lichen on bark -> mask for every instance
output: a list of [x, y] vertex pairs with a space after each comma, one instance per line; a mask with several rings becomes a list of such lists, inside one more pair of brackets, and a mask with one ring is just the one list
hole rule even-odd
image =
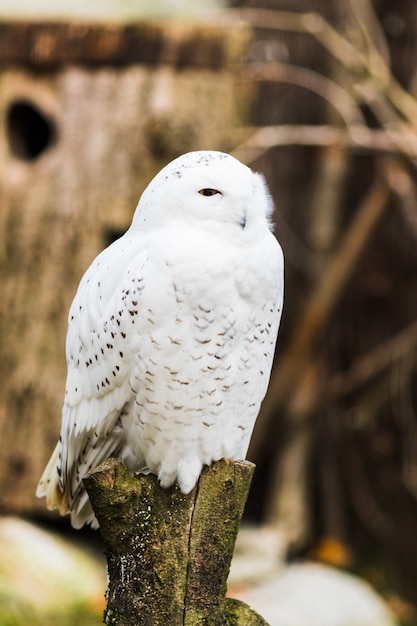
[[242, 602], [226, 599], [226, 585], [235, 542], [254, 468], [251, 463], [222, 460], [204, 469], [196, 487], [186, 496], [176, 486], [166, 489], [161, 488], [155, 475], [139, 473], [131, 476], [123, 462], [116, 459], [110, 459], [90, 473], [84, 482], [94, 509], [105, 545], [109, 579], [104, 623], [120, 626], [224, 626], [235, 624], [242, 626], [265, 626], [266, 622]]

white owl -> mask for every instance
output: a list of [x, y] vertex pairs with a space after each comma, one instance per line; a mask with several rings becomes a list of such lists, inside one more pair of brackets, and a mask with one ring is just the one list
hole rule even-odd
[[222, 458], [244, 460], [256, 418], [267, 389], [280, 320], [283, 298], [283, 255], [268, 223], [273, 207], [263, 178], [229, 155], [214, 150], [184, 154], [163, 168], [143, 192], [129, 230], [96, 258], [83, 277], [69, 313], [66, 349], [68, 370], [60, 438], [38, 485], [37, 496], [46, 496], [48, 508], [58, 508], [61, 514], [71, 512], [71, 524], [77, 528], [95, 520], [82, 480], [86, 473], [111, 456], [122, 457], [130, 471], [146, 468], [157, 476], [163, 488], [176, 482], [185, 494], [193, 488], [204, 466]]

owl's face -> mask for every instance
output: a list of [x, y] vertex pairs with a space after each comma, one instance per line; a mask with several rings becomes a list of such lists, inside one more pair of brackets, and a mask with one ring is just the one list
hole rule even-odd
[[268, 227], [268, 221], [273, 209], [271, 200], [263, 177], [255, 173], [236, 159], [223, 153], [214, 151], [200, 151], [187, 153], [168, 164], [151, 182], [144, 192], [137, 207], [132, 228], [151, 228], [154, 224], [160, 227], [162, 222], [183, 221], [189, 224], [227, 224], [237, 229], [243, 230], [257, 226]]

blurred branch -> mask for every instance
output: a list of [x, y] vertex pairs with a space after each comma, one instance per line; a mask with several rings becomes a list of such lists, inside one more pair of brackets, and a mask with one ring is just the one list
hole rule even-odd
[[[318, 13], [300, 13], [262, 9], [243, 9], [239, 13], [256, 28], [291, 31], [311, 34], [342, 66], [347, 73], [339, 73], [339, 82], [345, 81], [343, 86], [309, 69], [276, 63], [258, 64], [246, 71], [253, 79], [290, 83], [313, 91], [331, 103], [341, 116], [347, 127], [292, 125], [266, 126], [257, 130], [234, 150], [234, 154], [246, 162], [252, 162], [273, 147], [288, 145], [334, 146], [356, 150], [404, 155], [415, 165], [417, 153], [417, 101], [397, 83], [389, 68], [389, 56], [384, 36], [369, 0], [350, 0], [352, 13], [358, 28], [342, 35]], [[373, 230], [383, 213], [389, 197], [389, 189], [398, 185], [410, 195], [410, 181], [401, 181], [401, 175], [394, 176], [392, 167], [390, 185], [383, 181], [376, 181], [356, 213], [339, 249], [329, 261], [323, 277], [308, 301], [286, 353], [282, 355], [273, 374], [269, 392], [263, 406], [264, 416], [272, 415], [276, 407], [288, 402], [295, 407], [303, 405], [304, 389], [311, 388], [307, 382], [314, 367], [312, 361], [313, 349], [330, 313], [339, 299]], [[376, 130], [366, 127], [360, 108], [365, 101], [384, 128]], [[362, 38], [366, 45], [351, 41], [355, 35]]]
[[[367, 32], [366, 37], [369, 46], [366, 54], [335, 29], [319, 14], [314, 12], [298, 13], [265, 9], [248, 9], [239, 9], [239, 14], [256, 28], [291, 31], [311, 34], [346, 70], [354, 80], [353, 91], [360, 82], [370, 80], [393, 106], [396, 110], [410, 124], [410, 132], [416, 132], [415, 120], [417, 119], [417, 102], [394, 78], [386, 61], [372, 43], [372, 37]], [[357, 18], [363, 34], [366, 30], [363, 9]]]
[[326, 399], [333, 399], [350, 393], [357, 390], [371, 379], [385, 370], [393, 364], [396, 360], [400, 359], [405, 355], [416, 349], [417, 345], [417, 322], [414, 322], [384, 342], [380, 343], [377, 347], [364, 355], [357, 357], [350, 368], [346, 371], [338, 373], [332, 377], [325, 387], [323, 392]]
[[[256, 460], [272, 431], [270, 425], [275, 416], [286, 417], [285, 437], [272, 461], [266, 518], [271, 525], [278, 524], [291, 543], [303, 544], [311, 531], [311, 504], [309, 500], [310, 454], [318, 424], [316, 418], [321, 410], [347, 394], [357, 392], [356, 418], [368, 424], [383, 404], [389, 402], [391, 390], [387, 381], [397, 365], [412, 354], [417, 345], [417, 321], [365, 354], [358, 356], [349, 369], [326, 379], [323, 352], [320, 348], [320, 340], [327, 328], [332, 313], [348, 292], [362, 254], [369, 246], [376, 227], [382, 220], [391, 197], [401, 199], [396, 202], [413, 234], [417, 238], [417, 189], [412, 176], [417, 168], [417, 100], [397, 82], [391, 71], [389, 47], [371, 0], [345, 0], [344, 17], [334, 28], [320, 13], [249, 9], [239, 10], [239, 14], [256, 29], [276, 32], [275, 37], [289, 43], [295, 39], [295, 46], [308, 41], [313, 58], [306, 61], [309, 66], [314, 64], [315, 41], [326, 50], [330, 78], [313, 69], [275, 62], [253, 63], [245, 71], [245, 76], [252, 82], [295, 85], [294, 98], [310, 95], [296, 88], [311, 91], [331, 105], [327, 125], [273, 125], [248, 130], [234, 151], [235, 156], [249, 164], [277, 146], [311, 146], [328, 149], [314, 151], [316, 193], [308, 195], [308, 243], [314, 242], [311, 225], [327, 227], [335, 219], [334, 237], [321, 256], [314, 246], [302, 258], [304, 262], [311, 254], [308, 277], [313, 278], [311, 290], [297, 318], [291, 320], [291, 328], [285, 349], [279, 352], [269, 388], [251, 444], [251, 452]], [[320, 167], [317, 161], [332, 152], [349, 158], [354, 151], [384, 156], [384, 173], [378, 172], [360, 206], [353, 208], [350, 223], [338, 234], [338, 179], [332, 169], [317, 184]], [[381, 536], [386, 536], [393, 530], [390, 522], [374, 497], [358, 450], [354, 449], [341, 462], [352, 475], [349, 483], [353, 505], [362, 521]], [[408, 488], [417, 492], [417, 465], [407, 461], [417, 449], [417, 429], [414, 441], [404, 448], [404, 482], [408, 481]], [[314, 204], [319, 205], [322, 222], [315, 224]], [[333, 189], [328, 187], [329, 173], [334, 176]], [[406, 426], [411, 423], [412, 411], [408, 409]], [[288, 32], [298, 33], [297, 37], [281, 37]], [[338, 472], [334, 465], [328, 472]], [[273, 91], [280, 95], [284, 89]], [[343, 493], [339, 504], [343, 507]]]
[[[417, 160], [417, 101], [394, 78], [389, 67], [389, 54], [384, 36], [372, 6], [369, 0], [349, 0], [357, 28], [350, 31], [349, 35], [340, 33], [318, 13], [299, 13], [262, 9], [243, 9], [238, 12], [255, 27], [259, 28], [307, 33], [315, 37], [343, 67], [345, 72], [338, 72], [338, 82], [307, 68], [281, 63], [259, 63], [251, 65], [244, 73], [252, 80], [289, 83], [312, 91], [332, 105], [341, 117], [346, 127], [342, 129], [331, 126], [268, 126], [255, 131], [253, 135], [236, 148], [235, 154], [247, 162], [251, 162], [273, 147], [280, 145], [335, 145], [352, 149], [403, 154], [415, 165]], [[367, 127], [361, 109], [364, 103], [369, 107], [381, 125], [383, 130], [372, 130]], [[363, 45], [349, 40], [355, 37], [361, 39]]]
[[389, 184], [394, 194], [400, 199], [399, 206], [400, 210], [404, 217], [410, 232], [417, 240], [417, 194], [414, 181], [403, 165], [397, 160], [393, 160], [392, 165], [389, 171]]
[[351, 7], [353, 17], [358, 25], [361, 34], [365, 42], [367, 54], [369, 59], [368, 64], [374, 67], [381, 65], [383, 69], [390, 66], [390, 55], [387, 43], [379, 21], [377, 17], [372, 3], [368, 0], [347, 0]]
[[[341, 213], [340, 209], [343, 205], [344, 196], [351, 157], [351, 152], [336, 146], [328, 146], [318, 151], [316, 174], [312, 188], [310, 207], [309, 228], [307, 234], [307, 241], [313, 257], [310, 267], [306, 269], [310, 282], [317, 283], [317, 277], [321, 275], [323, 270], [327, 265], [329, 256], [336, 246], [340, 236], [341, 220]], [[287, 246], [285, 246], [288, 261]]]
[[330, 105], [334, 107], [342, 118], [346, 127], [355, 126], [365, 126], [365, 120], [359, 108], [355, 99], [349, 92], [334, 81], [311, 69], [291, 64], [273, 62], [275, 63], [259, 63], [250, 65], [244, 72], [244, 76], [249, 78], [251, 82], [258, 80], [274, 82], [284, 82], [299, 86], [315, 93], [327, 101]]
[[372, 130], [364, 126], [344, 129], [338, 128], [328, 125], [277, 125], [275, 126], [265, 126], [258, 129], [247, 139], [234, 149], [233, 155], [248, 163], [252, 162], [272, 148], [279, 146], [296, 145], [329, 146], [337, 146], [362, 151], [393, 153], [401, 154], [410, 157], [415, 157], [417, 153], [417, 136], [392, 131], [388, 134], [385, 130]]
[[277, 30], [282, 30], [305, 33], [312, 35], [337, 59], [345, 66], [359, 72], [366, 66], [366, 57], [352, 45], [319, 14], [314, 12], [300, 13], [267, 9], [258, 9], [244, 8], [239, 10], [239, 15], [250, 23], [253, 27], [257, 28]]
[[400, 425], [402, 461], [402, 482], [414, 499], [417, 499], [417, 424], [412, 392], [413, 386], [413, 375], [416, 365], [416, 353], [411, 350], [401, 354], [392, 370], [391, 384], [393, 413]]
[[[260, 422], [261, 428], [257, 428], [254, 433], [253, 446], [263, 439], [261, 432], [280, 406], [289, 402], [297, 404], [297, 398], [304, 388], [304, 378], [309, 379], [311, 369], [314, 365], [313, 351], [329, 317], [344, 291], [362, 253], [369, 241], [375, 227], [379, 222], [386, 208], [390, 194], [389, 186], [379, 177], [374, 182], [363, 201], [357, 210], [344, 237], [325, 270], [321, 280], [305, 305], [298, 321], [294, 325], [293, 335], [288, 344], [287, 351], [281, 355], [272, 374], [269, 390], [263, 404], [263, 418]], [[316, 405], [317, 399], [310, 396], [309, 401], [312, 407]], [[316, 386], [314, 394], [319, 394]], [[306, 382], [307, 389], [311, 386]]]
[[345, 460], [347, 464], [346, 481], [350, 496], [350, 501], [356, 513], [363, 524], [366, 527], [374, 534], [382, 538], [386, 537], [395, 531], [394, 523], [390, 516], [385, 512], [376, 499], [372, 483], [366, 469], [365, 463], [354, 437], [350, 433], [350, 436], [345, 437]]
[[[406, 143], [408, 139], [412, 137], [412, 146], [416, 136], [416, 130], [415, 126], [402, 119], [398, 114], [393, 103], [381, 92], [377, 84], [370, 79], [355, 83], [355, 90], [360, 97], [360, 101], [368, 106], [382, 127], [388, 138], [392, 137], [394, 143], [399, 142], [399, 145]], [[413, 150], [408, 156], [415, 157], [416, 153]]]

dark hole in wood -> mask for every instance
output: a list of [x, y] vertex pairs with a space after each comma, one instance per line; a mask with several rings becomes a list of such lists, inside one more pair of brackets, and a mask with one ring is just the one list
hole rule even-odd
[[9, 144], [12, 152], [19, 159], [30, 161], [36, 160], [40, 156], [51, 146], [55, 139], [56, 133], [55, 127], [52, 121], [35, 105], [27, 101], [15, 101], [9, 108], [7, 115], [6, 126]]

